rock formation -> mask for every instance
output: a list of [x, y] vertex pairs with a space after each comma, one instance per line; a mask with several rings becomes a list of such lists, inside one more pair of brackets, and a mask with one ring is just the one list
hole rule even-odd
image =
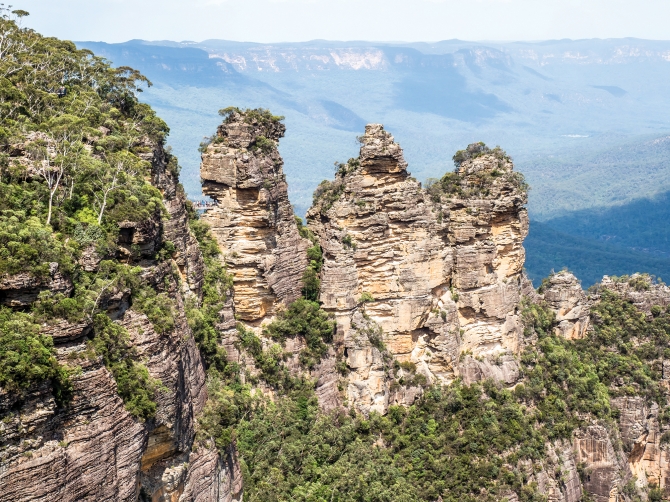
[[315, 203], [307, 216], [309, 226], [318, 237], [324, 253], [320, 299], [325, 310], [333, 313], [338, 323], [338, 334], [350, 371], [347, 400], [363, 411], [384, 411], [389, 403], [389, 383], [382, 368], [379, 349], [369, 342], [355, 317], [362, 313], [382, 330], [384, 345], [396, 360], [412, 362], [429, 381], [448, 383], [462, 373], [458, 363], [464, 357], [469, 360], [462, 367], [466, 374], [481, 373], [512, 382], [516, 373], [513, 357], [505, 359], [511, 366], [494, 372], [467, 355], [482, 359], [517, 353], [521, 328], [517, 313], [524, 256], [522, 242], [527, 232], [526, 194], [515, 181], [510, 160], [490, 152], [464, 161], [452, 177], [454, 185], [445, 191], [437, 186], [427, 192], [408, 172], [401, 148], [381, 125], [366, 126], [359, 157], [339, 167], [335, 181], [322, 183], [315, 194]]
[[310, 242], [300, 237], [287, 192], [287, 186], [282, 168], [283, 162], [277, 150], [277, 142], [284, 134], [285, 126], [268, 114], [231, 110], [218, 129], [215, 137], [202, 156], [201, 175], [204, 193], [216, 201], [216, 206], [206, 211], [203, 218], [210, 226], [223, 254], [228, 270], [234, 277], [234, 298], [235, 312], [239, 319], [256, 324], [272, 316], [278, 306], [289, 304], [300, 296], [302, 275], [307, 265], [306, 250]]
[[[317, 241], [323, 252], [319, 301], [337, 322], [335, 337], [324, 356], [308, 371], [299, 360], [307, 342], [299, 336], [286, 339], [280, 359], [290, 374], [310, 377], [322, 410], [353, 408], [360, 413], [386, 412], [392, 404], [412, 405], [428, 384], [448, 384], [459, 378], [466, 385], [491, 379], [510, 390], [523, 378], [518, 356], [539, 337], [523, 335], [522, 298], [551, 309], [557, 317], [550, 331], [568, 340], [583, 341], [600, 321], [596, 310], [604, 287], [615, 293], [652, 320], [670, 305], [670, 289], [643, 275], [605, 279], [587, 296], [574, 276], [566, 271], [551, 275], [536, 292], [522, 271], [525, 255], [522, 243], [528, 231], [526, 187], [504, 151], [475, 144], [455, 155], [457, 169], [425, 187], [411, 177], [401, 148], [381, 125], [367, 125], [358, 158], [339, 165], [335, 180], [321, 183], [307, 217], [310, 233], [295, 223], [277, 145], [285, 127], [267, 111], [230, 109], [202, 156], [203, 188], [216, 203], [202, 214], [222, 251], [221, 259], [233, 277], [232, 295], [217, 306], [216, 329], [229, 362], [241, 367], [240, 380], [251, 377], [257, 389], [276, 398], [275, 389], [263, 383], [254, 358], [240, 343], [237, 320], [258, 334], [265, 349], [272, 341], [264, 337], [264, 327], [301, 295], [309, 248]], [[88, 357], [92, 323], [62, 320], [41, 326], [41, 333], [54, 339], [59, 361], [77, 360], [82, 372], [75, 376], [72, 403], [60, 409], [48, 381], [21, 395], [0, 391], [0, 502], [65, 500], [211, 502], [242, 501], [242, 466], [234, 443], [220, 450], [194, 442], [198, 419], [207, 399], [204, 365], [185, 316], [185, 305], [202, 296], [205, 264], [197, 241], [189, 230], [185, 196], [169, 166], [170, 156], [158, 145], [141, 155], [152, 164], [152, 184], [159, 188], [169, 217], [119, 223], [119, 256], [139, 265], [143, 282], [174, 300], [174, 328], [159, 333], [147, 315], [134, 306], [128, 289], [111, 287], [98, 301], [111, 320], [128, 331], [132, 346], [152, 377], [161, 381], [155, 417], [143, 422], [132, 417], [118, 394], [115, 379], [99, 357]], [[667, 492], [670, 469], [668, 411], [626, 389], [611, 399], [615, 420], [602, 420], [585, 413], [571, 436], [548, 440], [541, 465], [526, 459], [511, 467], [550, 502], [579, 502], [585, 491], [596, 502], [628, 502], [635, 489], [659, 486]], [[0, 278], [0, 304], [13, 309], [28, 309], [42, 291], [72, 294], [73, 284], [54, 264], [41, 280], [24, 273]], [[102, 261], [93, 247], [83, 250], [79, 266], [94, 274]], [[670, 363], [655, 360], [654, 371], [660, 375], [659, 389], [669, 389]], [[155, 260], [155, 254], [169, 241], [175, 250], [166, 261]], [[520, 500], [511, 491], [506, 500]]]
[[571, 273], [563, 271], [548, 277], [541, 287], [543, 299], [556, 314], [557, 325], [555, 329], [557, 334], [568, 339], [576, 339], [583, 338], [589, 326], [589, 302], [577, 278]]

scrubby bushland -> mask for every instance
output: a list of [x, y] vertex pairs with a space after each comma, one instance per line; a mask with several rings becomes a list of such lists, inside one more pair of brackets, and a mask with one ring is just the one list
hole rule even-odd
[[54, 395], [58, 403], [62, 404], [69, 396], [72, 389], [70, 379], [73, 370], [58, 363], [55, 357], [52, 338], [39, 334], [40, 326], [35, 323], [31, 315], [19, 312], [14, 312], [5, 308], [0, 308], [0, 386], [10, 392], [18, 392], [27, 388], [34, 384], [47, 380], [51, 380]]
[[280, 313], [277, 317], [266, 329], [266, 333], [273, 339], [283, 343], [288, 338], [301, 336], [305, 340], [306, 346], [300, 354], [300, 362], [308, 368], [312, 369], [328, 351], [328, 345], [332, 340], [335, 324], [321, 308], [318, 303], [304, 299], [299, 299], [294, 302], [284, 311]]

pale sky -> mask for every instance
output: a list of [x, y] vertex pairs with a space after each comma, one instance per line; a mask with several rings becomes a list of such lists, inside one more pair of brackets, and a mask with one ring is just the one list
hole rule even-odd
[[157, 40], [192, 40], [219, 39], [259, 42], [286, 42], [311, 40], [434, 41], [456, 38], [466, 40], [540, 40], [566, 38], [609, 38], [630, 37], [670, 40], [670, 0], [13, 0], [13, 6], [30, 12], [30, 17], [23, 23], [44, 34], [72, 40], [118, 42], [134, 39]]

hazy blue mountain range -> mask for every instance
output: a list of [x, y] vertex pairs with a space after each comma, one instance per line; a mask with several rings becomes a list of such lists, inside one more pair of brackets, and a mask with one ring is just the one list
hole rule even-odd
[[227, 106], [263, 107], [286, 116], [287, 134], [280, 146], [296, 212], [302, 215], [310, 205], [312, 191], [322, 179], [333, 177], [332, 163], [357, 155], [356, 135], [361, 133], [366, 122], [383, 122], [403, 147], [413, 175], [421, 181], [453, 169], [452, 153], [476, 140], [504, 147], [532, 186], [529, 208], [534, 225], [527, 243], [529, 274], [536, 279], [567, 265], [588, 285], [605, 273], [620, 274], [642, 270], [670, 278], [670, 246], [667, 239], [667, 194], [670, 190], [670, 42], [633, 39], [606, 40], [563, 40], [532, 43], [479, 43], [454, 40], [432, 43], [394, 44], [316, 41], [301, 43], [261, 44], [208, 40], [200, 43], [131, 41], [123, 44], [78, 42], [119, 65], [130, 65], [143, 71], [155, 84], [143, 96], [172, 127], [170, 142], [182, 162], [184, 184], [191, 198], [200, 198], [198, 143], [220, 122], [216, 111]]

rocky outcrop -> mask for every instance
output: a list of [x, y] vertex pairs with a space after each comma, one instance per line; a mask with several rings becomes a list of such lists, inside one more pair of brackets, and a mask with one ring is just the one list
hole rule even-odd
[[574, 445], [577, 462], [583, 464], [584, 468], [583, 484], [584, 490], [590, 494], [597, 502], [608, 502], [618, 500], [624, 484], [630, 477], [625, 460], [613, 446], [610, 433], [606, 427], [601, 425], [592, 425], [575, 432]]
[[542, 297], [547, 304], [556, 314], [556, 325], [554, 329], [557, 335], [570, 339], [578, 339], [583, 338], [589, 328], [590, 312], [590, 302], [584, 292], [577, 278], [571, 273], [564, 271], [550, 275], [542, 286]]
[[98, 360], [89, 364], [82, 363], [82, 373], [74, 382], [75, 392], [71, 403], [64, 411], [57, 408], [49, 386], [43, 387], [27, 395], [19, 409], [13, 412], [11, 396], [0, 396], [3, 439], [0, 451], [0, 462], [3, 468], [0, 472], [0, 501], [67, 501], [90, 500], [100, 501], [135, 500], [137, 496], [137, 481], [140, 460], [146, 437], [145, 427], [130, 416], [116, 392], [116, 385], [111, 375]]
[[667, 441], [660, 441], [663, 434], [659, 417], [659, 407], [657, 403], [647, 403], [642, 397], [636, 396], [615, 398], [612, 404], [619, 412], [618, 424], [624, 451], [628, 452], [628, 465], [632, 475], [636, 478], [636, 486], [644, 488], [653, 485], [663, 487], [667, 492], [670, 473], [670, 453], [667, 446]]
[[271, 116], [253, 111], [243, 112], [231, 111], [219, 127], [215, 138], [202, 155], [201, 175], [204, 193], [216, 201], [216, 206], [205, 211], [202, 219], [209, 224], [223, 254], [228, 270], [234, 277], [234, 298], [235, 312], [239, 319], [256, 324], [272, 316], [280, 305], [287, 305], [300, 296], [302, 286], [301, 279], [307, 264], [306, 250], [310, 242], [300, 237], [287, 192], [287, 186], [282, 168], [283, 162], [277, 150], [277, 142], [284, 134], [285, 126]]
[[[384, 377], [376, 347], [367, 342], [354, 318], [362, 312], [377, 325], [383, 337], [383, 344], [395, 360], [415, 363], [418, 372], [432, 382], [448, 383], [463, 371], [474, 378], [498, 375], [485, 365], [476, 369], [481, 360], [518, 352], [521, 327], [517, 312], [520, 296], [524, 251], [521, 243], [527, 232], [526, 196], [508, 158], [489, 153], [463, 161], [453, 177], [455, 190], [425, 190], [408, 172], [401, 148], [380, 124], [366, 126], [359, 157], [340, 167], [334, 181], [322, 183], [315, 193], [315, 203], [307, 215], [309, 227], [318, 237], [324, 253], [320, 299], [325, 310], [332, 312], [338, 322], [338, 335], [350, 370], [347, 399], [363, 411], [385, 411], [391, 383]], [[461, 369], [459, 363], [462, 353], [477, 356]], [[515, 370], [508, 368], [503, 379], [512, 381]]]
[[635, 307], [651, 316], [653, 307], [667, 309], [670, 304], [670, 287], [661, 282], [655, 282], [652, 277], [646, 274], [634, 274], [630, 276], [614, 277], [605, 276], [598, 286], [598, 290], [605, 289], [615, 292], [632, 303]]
[[37, 277], [32, 274], [27, 272], [11, 275], [6, 275], [0, 278], [0, 305], [15, 308], [24, 308], [30, 306], [38, 297], [40, 292], [48, 290], [57, 293], [68, 295], [73, 291], [73, 286], [70, 278], [60, 272], [58, 263], [50, 263], [48, 276], [43, 278]]

